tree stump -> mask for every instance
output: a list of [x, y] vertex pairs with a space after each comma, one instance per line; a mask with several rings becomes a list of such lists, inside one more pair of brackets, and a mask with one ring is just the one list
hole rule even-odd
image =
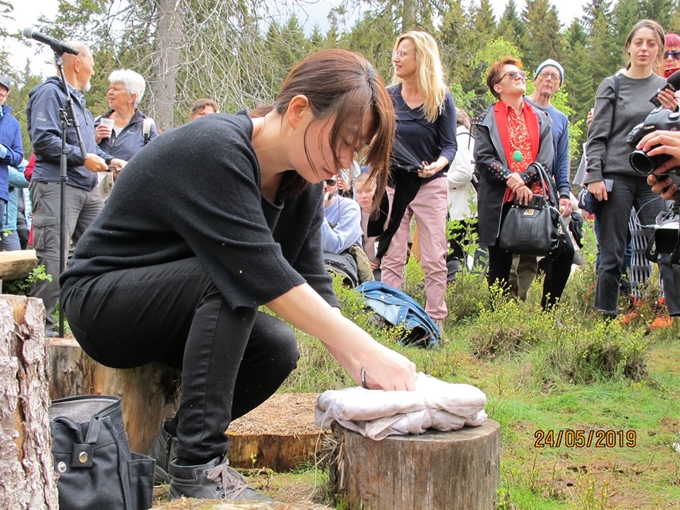
[[273, 395], [260, 406], [231, 423], [227, 432], [229, 438], [230, 448], [228, 455], [230, 466], [242, 468], [268, 468], [278, 472], [293, 470], [306, 463], [311, 465], [315, 462], [317, 452], [322, 449], [322, 438], [330, 433], [321, 429], [314, 422], [314, 404], [319, 394], [297, 393], [279, 393]]
[[149, 455], [154, 440], [160, 430], [160, 424], [163, 418], [174, 415], [178, 405], [180, 372], [159, 363], [152, 363], [132, 369], [115, 369], [103, 366], [95, 361], [86, 354], [75, 340], [55, 338], [50, 340], [50, 397], [54, 399], [77, 395], [93, 394], [121, 396], [122, 402], [122, 413], [131, 451]]
[[488, 420], [480, 427], [466, 427], [458, 431], [442, 432], [434, 431], [419, 435], [399, 436], [390, 436], [380, 441], [374, 441], [344, 428], [334, 422], [332, 426], [335, 442], [335, 449], [331, 459], [330, 474], [334, 492], [340, 493], [350, 509], [399, 510], [489, 510], [495, 508], [496, 497], [500, 479], [500, 427], [498, 423]]
[[47, 346], [44, 335], [45, 311], [41, 299], [2, 295], [0, 299], [0, 399], [0, 500], [2, 508], [22, 510], [58, 509], [57, 485], [51, 450], [52, 444], [48, 417], [49, 397], [48, 391]]

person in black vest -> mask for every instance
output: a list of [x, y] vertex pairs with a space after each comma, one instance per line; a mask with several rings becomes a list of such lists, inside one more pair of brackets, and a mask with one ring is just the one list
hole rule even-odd
[[[267, 400], [295, 368], [299, 356], [295, 333], [284, 321], [319, 339], [356, 382], [366, 387], [399, 390], [415, 390], [416, 366], [406, 358], [383, 346], [340, 313], [331, 280], [324, 267], [320, 231], [324, 217], [322, 181], [336, 177], [340, 169], [349, 167], [356, 151], [364, 148], [380, 193], [384, 193], [395, 120], [390, 98], [377, 72], [361, 55], [343, 50], [322, 50], [306, 58], [289, 73], [273, 105], [233, 115], [214, 114], [167, 132], [136, 155], [121, 176], [103, 210], [76, 249], [70, 268], [61, 276], [63, 305], [75, 338], [89, 355], [104, 365], [121, 368], [139, 366], [155, 360], [182, 370], [182, 391], [177, 415], [165, 423], [153, 451], [161, 475], [170, 480], [170, 498], [187, 497], [263, 500], [267, 498], [248, 487], [227, 462], [229, 444], [225, 431], [231, 422]], [[282, 319], [257, 311], [263, 304]]]

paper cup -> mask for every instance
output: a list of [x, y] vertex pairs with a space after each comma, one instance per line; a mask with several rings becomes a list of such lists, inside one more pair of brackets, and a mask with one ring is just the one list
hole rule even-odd
[[111, 130], [113, 130], [114, 126], [115, 123], [113, 119], [107, 118], [101, 118], [100, 120], [100, 124], [105, 126]]

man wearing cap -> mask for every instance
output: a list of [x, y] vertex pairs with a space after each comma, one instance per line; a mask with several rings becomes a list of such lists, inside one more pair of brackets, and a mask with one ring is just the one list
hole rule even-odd
[[[554, 179], [559, 195], [559, 206], [563, 217], [568, 218], [572, 212], [570, 197], [569, 172], [569, 129], [567, 117], [551, 104], [551, 99], [561, 86], [564, 79], [564, 69], [558, 62], [552, 59], [548, 59], [541, 63], [537, 68], [534, 79], [534, 92], [524, 99], [538, 109], [547, 113], [551, 117], [554, 152], [554, 160], [550, 171]], [[520, 256], [516, 255], [513, 261], [513, 268], [510, 279], [511, 291], [522, 300], [526, 300], [527, 292], [538, 270], [538, 263], [536, 257], [524, 255]], [[564, 267], [550, 267], [545, 277], [563, 280], [565, 284], [571, 269], [572, 258], [567, 257], [569, 264]]]
[[23, 149], [21, 131], [19, 123], [11, 114], [12, 108], [5, 104], [9, 94], [11, 86], [10, 80], [5, 76], [0, 75], [0, 218], [4, 218], [5, 207], [9, 199], [9, 171], [8, 166], [17, 167], [22, 164], [23, 156]]
[[[54, 75], [30, 91], [27, 109], [28, 129], [36, 159], [30, 186], [31, 199], [33, 206], [33, 240], [39, 264], [43, 264], [47, 273], [52, 276], [52, 281], [40, 280], [33, 285], [31, 296], [43, 299], [46, 310], [46, 336], [56, 336], [53, 314], [59, 297], [60, 252], [60, 160], [62, 151], [60, 110], [66, 107], [66, 97], [61, 80]], [[73, 122], [66, 128], [67, 176], [65, 191], [66, 214], [64, 219], [69, 242], [74, 246], [86, 229], [91, 225], [103, 206], [97, 187], [97, 172], [106, 172], [110, 166], [120, 169], [127, 163], [115, 158], [101, 150], [96, 143], [93, 118], [86, 106], [82, 92], [90, 90], [90, 80], [94, 73], [94, 61], [89, 48], [81, 43], [72, 43], [79, 51], [79, 55], [63, 54], [64, 73], [86, 151], [84, 156], [81, 151]]]

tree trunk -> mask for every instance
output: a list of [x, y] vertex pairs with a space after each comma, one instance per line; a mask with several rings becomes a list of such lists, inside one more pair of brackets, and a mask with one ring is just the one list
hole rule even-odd
[[51, 451], [51, 439], [48, 414], [49, 400], [48, 388], [47, 349], [44, 333], [45, 311], [41, 299], [2, 295], [0, 299], [0, 397], [0, 501], [3, 508], [22, 510], [58, 509], [58, 499], [56, 478]]
[[152, 77], [149, 81], [149, 90], [152, 98], [150, 115], [154, 118], [159, 131], [165, 131], [173, 127], [174, 109], [177, 75], [180, 63], [180, 52], [182, 41], [183, 13], [182, 15], [183, 0], [160, 0], [158, 26], [154, 41], [154, 61]]
[[495, 508], [496, 495], [500, 479], [500, 425], [488, 419], [481, 427], [468, 427], [452, 432], [430, 432], [420, 435], [390, 436], [381, 441], [375, 441], [343, 428], [334, 422], [335, 453], [331, 457], [331, 483], [336, 493], [340, 492], [350, 509], [403, 510], [486, 510]]
[[149, 455], [153, 441], [159, 432], [161, 420], [174, 414], [178, 406], [180, 372], [159, 363], [150, 363], [140, 367], [129, 369], [115, 369], [103, 366], [92, 359], [85, 353], [74, 339], [50, 339], [50, 368], [51, 378], [49, 391], [52, 399], [88, 394], [113, 395], [121, 397], [124, 424], [131, 451]]

